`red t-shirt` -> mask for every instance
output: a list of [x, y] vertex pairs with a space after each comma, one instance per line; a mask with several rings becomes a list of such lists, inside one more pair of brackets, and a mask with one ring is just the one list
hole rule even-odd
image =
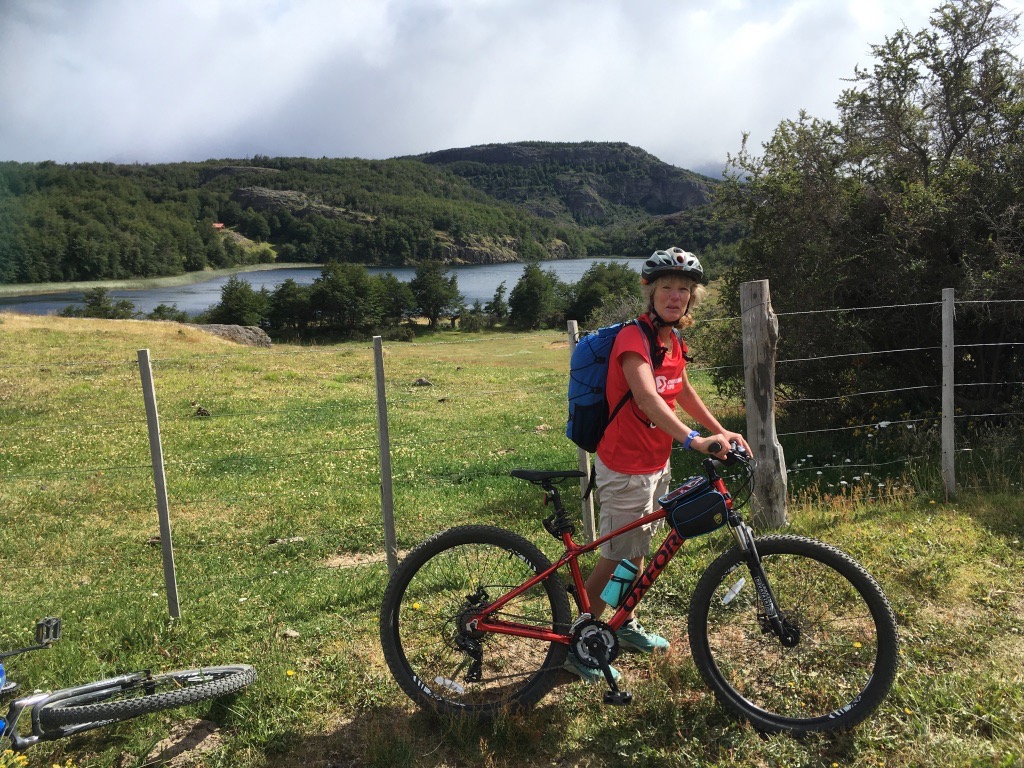
[[[636, 405], [635, 398], [630, 398], [607, 427], [597, 450], [598, 456], [607, 467], [622, 474], [648, 474], [661, 470], [669, 460], [673, 439], [667, 432], [652, 426], [642, 410]], [[622, 368], [622, 356], [629, 352], [639, 353], [650, 365], [651, 357], [646, 336], [638, 327], [632, 325], [623, 329], [617, 336], [612, 349], [606, 386], [609, 415], [629, 389]], [[676, 399], [682, 388], [686, 348], [673, 332], [671, 345], [661, 365], [653, 371], [657, 390], [669, 407], [674, 409]], [[640, 322], [646, 322], [646, 318], [641, 318]]]

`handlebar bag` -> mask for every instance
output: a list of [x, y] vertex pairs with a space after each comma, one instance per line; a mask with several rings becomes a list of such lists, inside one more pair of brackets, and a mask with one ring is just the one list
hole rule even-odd
[[659, 499], [659, 503], [666, 509], [669, 521], [675, 531], [684, 538], [691, 538], [710, 533], [726, 524], [728, 517], [728, 510], [724, 496], [713, 487], [706, 476], [695, 476], [690, 478], [677, 488]]

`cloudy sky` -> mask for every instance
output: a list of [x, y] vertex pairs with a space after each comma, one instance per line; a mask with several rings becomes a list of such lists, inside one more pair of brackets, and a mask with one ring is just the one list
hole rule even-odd
[[[834, 102], [856, 66], [870, 63], [869, 48], [904, 25], [915, 31], [924, 27], [937, 0], [0, 0], [0, 160], [45, 161], [178, 162], [257, 155], [384, 158], [477, 144], [523, 140], [629, 142], [677, 166], [719, 175], [727, 154], [738, 151], [744, 131], [756, 146], [769, 138], [780, 120], [796, 117], [802, 108], [819, 117], [834, 117]], [[1008, 10], [1024, 10], [1024, 0], [1003, 0]]]

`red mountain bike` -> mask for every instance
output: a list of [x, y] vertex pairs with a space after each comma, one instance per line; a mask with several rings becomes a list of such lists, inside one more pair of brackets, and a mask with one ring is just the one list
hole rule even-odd
[[[724, 464], [736, 468], [742, 488], [734, 499], [712, 458], [703, 460], [704, 476], [695, 476], [661, 499], [659, 511], [586, 545], [578, 544], [556, 485], [584, 475], [578, 471], [513, 470], [512, 475], [541, 487], [554, 511], [543, 523], [565, 550], [554, 564], [534, 545], [517, 534], [492, 526], [460, 526], [437, 534], [414, 549], [393, 573], [384, 597], [380, 623], [382, 649], [395, 680], [417, 704], [444, 712], [485, 717], [534, 705], [554, 686], [569, 649], [588, 667], [603, 670], [609, 686], [605, 703], [628, 703], [630, 694], [619, 689], [608, 668], [620, 653], [616, 633], [686, 540], [728, 525], [737, 544], [714, 560], [700, 578], [689, 603], [688, 634], [694, 664], [721, 704], [763, 732], [836, 732], [850, 729], [873, 713], [890, 690], [897, 671], [899, 644], [895, 616], [883, 591], [863, 567], [835, 546], [793, 535], [756, 536], [737, 512], [750, 495], [754, 462], [733, 446]], [[580, 556], [598, 549], [604, 541], [661, 518], [670, 522], [668, 535], [607, 622], [592, 617], [579, 561]], [[577, 606], [575, 621], [570, 608], [569, 593]], [[568, 571], [568, 584], [558, 573]]]

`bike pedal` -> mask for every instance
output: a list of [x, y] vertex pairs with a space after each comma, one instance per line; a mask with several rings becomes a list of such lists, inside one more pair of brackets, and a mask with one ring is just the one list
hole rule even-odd
[[630, 692], [622, 690], [612, 691], [610, 690], [605, 692], [603, 700], [605, 704], [620, 706], [631, 704], [633, 697]]
[[62, 623], [60, 617], [47, 617], [37, 622], [36, 629], [36, 644], [49, 645], [59, 640], [61, 635]]

